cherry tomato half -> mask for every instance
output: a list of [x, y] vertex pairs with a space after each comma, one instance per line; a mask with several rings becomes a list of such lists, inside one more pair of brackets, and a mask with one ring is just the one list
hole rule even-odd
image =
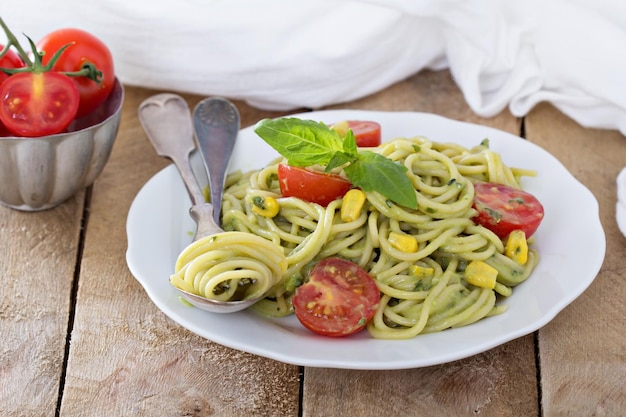
[[77, 87], [69, 77], [56, 72], [46, 72], [42, 73], [20, 73], [12, 75], [0, 85], [0, 120], [14, 135], [31, 137], [48, 135], [58, 133], [64, 130], [75, 117], [79, 102], [79, 95]]
[[355, 141], [358, 147], [375, 147], [381, 145], [381, 127], [379, 123], [373, 121], [355, 120], [344, 120], [331, 125], [331, 128], [338, 132], [340, 135], [344, 136], [351, 129], [355, 137]]
[[372, 121], [348, 120], [348, 126], [353, 132], [358, 147], [375, 147], [381, 145], [381, 127], [379, 123]]
[[110, 50], [102, 41], [93, 35], [80, 29], [68, 28], [53, 31], [40, 40], [36, 45], [39, 51], [44, 52], [42, 63], [47, 64], [51, 57], [62, 47], [67, 44], [72, 43], [63, 53], [53, 67], [54, 71], [69, 72], [80, 71], [86, 63], [91, 63], [102, 73], [102, 77], [99, 83], [85, 77], [72, 77], [78, 89], [80, 96], [80, 105], [76, 117], [81, 117], [95, 110], [110, 94], [114, 86], [115, 77], [113, 60]]
[[[22, 61], [18, 54], [11, 49], [10, 48], [0, 60], [0, 68], [12, 69], [16, 68], [20, 68], [24, 66]], [[10, 75], [0, 70], [0, 84], [2, 84]], [[4, 46], [0, 44], [0, 51], [3, 51]]]
[[536, 231], [544, 217], [544, 209], [538, 199], [528, 192], [500, 184], [480, 182], [473, 185], [475, 189], [474, 208], [479, 212], [473, 219], [475, 223], [482, 225], [492, 231], [502, 239], [506, 238], [512, 231], [518, 229], [524, 231], [528, 239]]
[[347, 260], [339, 258], [326, 258], [317, 263], [310, 271], [308, 282], [298, 287], [292, 299], [295, 315], [302, 324], [311, 331], [327, 336], [338, 337], [353, 334], [363, 329], [375, 313], [380, 300], [380, 293], [373, 278], [364, 270], [356, 264]]
[[281, 194], [286, 197], [296, 197], [306, 201], [326, 206], [331, 202], [342, 197], [352, 186], [351, 182], [344, 178], [334, 174], [328, 174], [285, 164], [278, 164], [278, 178], [280, 186]]

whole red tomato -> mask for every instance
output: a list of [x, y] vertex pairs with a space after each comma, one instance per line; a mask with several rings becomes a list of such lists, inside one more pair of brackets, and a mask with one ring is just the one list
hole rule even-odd
[[84, 76], [72, 77], [78, 89], [80, 97], [80, 103], [76, 118], [81, 117], [92, 112], [106, 100], [113, 88], [115, 79], [113, 59], [110, 51], [106, 45], [95, 36], [83, 30], [72, 28], [67, 28], [54, 31], [48, 34], [37, 43], [37, 49], [41, 52], [45, 52], [41, 62], [46, 65], [52, 56], [61, 48], [67, 44], [71, 44], [63, 53], [55, 64], [53, 70], [63, 72], [73, 72], [80, 71], [87, 64], [94, 65], [102, 74], [98, 83]]
[[[1, 59], [0, 57], [0, 68], [12, 69], [24, 67], [24, 64], [18, 54], [11, 49], [9, 49]], [[2, 71], [0, 71], [0, 84], [10, 76]], [[0, 44], [0, 51], [4, 50], [4, 46]]]

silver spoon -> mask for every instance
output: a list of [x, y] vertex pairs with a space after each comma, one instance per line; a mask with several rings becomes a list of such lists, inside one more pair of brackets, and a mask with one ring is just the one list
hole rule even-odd
[[210, 188], [210, 200], [213, 205], [213, 218], [216, 224], [220, 225], [220, 212], [227, 170], [235, 144], [240, 127], [240, 117], [236, 107], [228, 100], [218, 97], [211, 97], [201, 101], [195, 106], [193, 117], [194, 132], [209, 180]]
[[[196, 146], [193, 136], [191, 115], [186, 101], [176, 94], [163, 93], [148, 98], [140, 104], [138, 112], [140, 122], [158, 155], [170, 159], [178, 170], [193, 203], [189, 213], [197, 224], [194, 241], [206, 236], [223, 232], [215, 218], [219, 219], [219, 205], [215, 211], [213, 204], [205, 202], [204, 195], [191, 168], [190, 157]], [[215, 153], [210, 159], [204, 161], [209, 176], [212, 200], [221, 202], [226, 171], [239, 128], [239, 115], [233, 104], [223, 99], [207, 99], [198, 103], [194, 116], [194, 125], [200, 137], [203, 158]], [[198, 308], [211, 312], [226, 313], [240, 311], [255, 303], [258, 299], [235, 301], [218, 301], [199, 296], [177, 288], [183, 298]], [[212, 139], [227, 144], [223, 146], [212, 143]], [[209, 128], [203, 128], [204, 123], [211, 123]]]

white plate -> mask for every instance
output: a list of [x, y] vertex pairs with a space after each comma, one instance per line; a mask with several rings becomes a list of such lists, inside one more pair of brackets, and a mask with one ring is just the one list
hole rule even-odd
[[[476, 354], [535, 331], [550, 321], [589, 286], [601, 267], [605, 252], [605, 237], [599, 219], [597, 202], [592, 194], [570, 174], [556, 158], [534, 144], [510, 134], [483, 126], [460, 122], [429, 114], [406, 112], [383, 112], [344, 110], [302, 113], [296, 117], [331, 122], [348, 119], [366, 119], [380, 121], [385, 139], [423, 135], [436, 142], [455, 142], [470, 148], [488, 137], [492, 149], [502, 154], [505, 163], [511, 166], [538, 170], [538, 177], [524, 179], [524, 188], [537, 196], [545, 207], [545, 219], [536, 234], [536, 245], [541, 257], [539, 265], [528, 280], [514, 289], [513, 295], [507, 300], [508, 310], [505, 314], [485, 319], [469, 326], [401, 341], [374, 340], [365, 331], [347, 338], [328, 338], [316, 335], [303, 328], [293, 316], [281, 319], [268, 319], [249, 312], [226, 314], [209, 313], [183, 304], [168, 281], [178, 254], [191, 242], [194, 224], [188, 215], [190, 201], [175, 167], [167, 167], [150, 179], [137, 195], [130, 209], [127, 221], [128, 246], [127, 263], [131, 271], [157, 306], [173, 320], [194, 333], [225, 346], [296, 365], [354, 369], [397, 369], [423, 367], [448, 362]], [[278, 155], [249, 128], [241, 130], [230, 169], [248, 170], [261, 167]], [[195, 159], [196, 169], [202, 165]]]

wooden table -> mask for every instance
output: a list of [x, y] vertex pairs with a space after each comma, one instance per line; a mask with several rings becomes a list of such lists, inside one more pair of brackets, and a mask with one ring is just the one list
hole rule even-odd
[[[158, 91], [127, 87], [122, 124], [109, 163], [94, 185], [55, 209], [31, 214], [0, 207], [0, 289], [0, 415], [5, 416], [298, 416], [382, 416], [405, 415], [436, 416], [614, 416], [626, 414], [626, 307], [626, 241], [615, 224], [616, 176], [626, 162], [626, 138], [615, 132], [583, 128], [547, 104], [540, 105], [521, 121], [506, 111], [488, 120], [472, 114], [448, 72], [425, 71], [367, 98], [333, 107], [342, 108], [423, 111], [491, 126], [523, 136], [554, 154], [597, 197], [607, 241], [607, 255], [599, 275], [587, 291], [541, 330], [470, 358], [438, 366], [410, 370], [372, 371], [302, 368], [226, 348], [195, 335], [171, 321], [151, 301], [127, 268], [125, 223], [130, 204], [145, 182], [169, 163], [155, 154], [136, 117], [139, 102]], [[277, 117], [284, 113], [261, 111], [236, 101], [245, 127], [264, 117]], [[201, 97], [186, 96], [192, 108]]]

